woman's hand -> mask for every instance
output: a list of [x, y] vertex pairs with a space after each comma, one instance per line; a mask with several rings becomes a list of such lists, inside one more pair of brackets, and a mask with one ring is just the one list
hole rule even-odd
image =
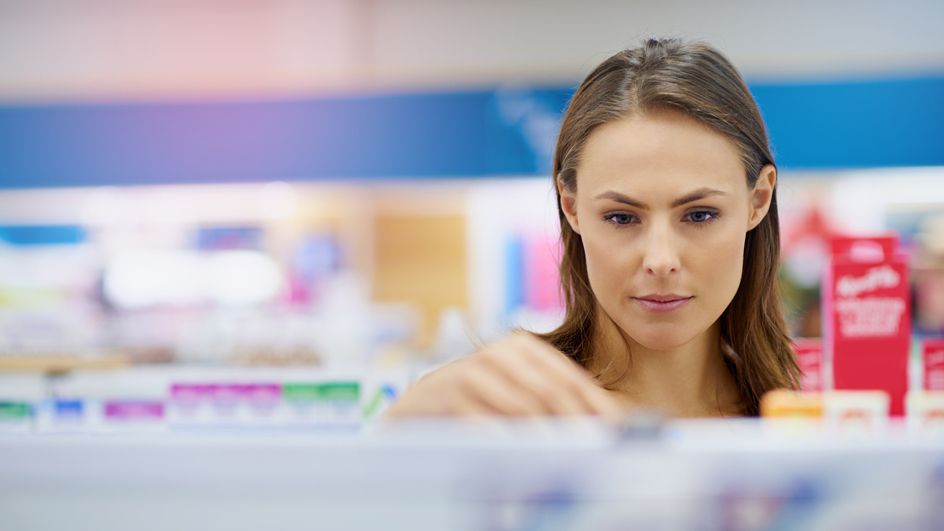
[[426, 375], [404, 393], [388, 412], [387, 417], [399, 417], [421, 415], [443, 416], [448, 415], [497, 415], [520, 416], [573, 415], [600, 415], [616, 420], [620, 418], [621, 409], [582, 367], [544, 341], [528, 333], [517, 333], [486, 347], [474, 354], [450, 363]]

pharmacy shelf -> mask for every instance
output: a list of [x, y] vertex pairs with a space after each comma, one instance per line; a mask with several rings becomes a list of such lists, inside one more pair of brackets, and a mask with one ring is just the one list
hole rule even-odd
[[328, 529], [792, 529], [941, 529], [944, 516], [944, 440], [918, 437], [895, 425], [882, 435], [865, 438], [742, 420], [674, 422], [657, 432], [648, 428], [626, 434], [593, 422], [521, 424], [433, 422], [380, 428], [372, 431], [225, 431], [195, 430], [153, 433], [128, 431], [109, 434], [8, 434], [0, 436], [0, 529], [245, 529], [298, 527]]
[[76, 370], [87, 370], [118, 369], [130, 366], [130, 358], [125, 355], [112, 355], [97, 357], [57, 356], [56, 355], [44, 356], [31, 355], [27, 356], [3, 355], [0, 359], [0, 373], [14, 372], [64, 373]]

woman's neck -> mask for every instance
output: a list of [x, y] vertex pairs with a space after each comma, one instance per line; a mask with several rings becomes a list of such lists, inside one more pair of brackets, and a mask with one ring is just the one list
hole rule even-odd
[[725, 362], [721, 347], [719, 322], [684, 345], [668, 350], [654, 350], [639, 344], [621, 330], [598, 305], [597, 334], [590, 369], [594, 374], [598, 374], [617, 399], [629, 406], [654, 410], [671, 417], [697, 417], [739, 415], [741, 401], [737, 385]]

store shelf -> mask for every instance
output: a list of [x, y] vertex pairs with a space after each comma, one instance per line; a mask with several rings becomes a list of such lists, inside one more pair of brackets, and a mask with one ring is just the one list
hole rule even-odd
[[0, 527], [7, 529], [172, 529], [176, 528], [243, 529], [284, 526], [329, 529], [857, 529], [936, 529], [944, 515], [944, 441], [917, 438], [897, 429], [879, 438], [838, 437], [815, 431], [804, 434], [771, 431], [759, 421], [674, 422], [655, 438], [621, 438], [618, 432], [596, 424], [463, 425], [437, 423], [369, 433], [334, 431], [194, 431], [155, 433], [127, 432], [105, 435], [32, 434], [0, 436]]
[[0, 373], [7, 372], [31, 372], [62, 373], [80, 369], [91, 370], [124, 368], [130, 366], [130, 359], [124, 355], [112, 355], [97, 357], [58, 356], [11, 356], [5, 355], [0, 357]]

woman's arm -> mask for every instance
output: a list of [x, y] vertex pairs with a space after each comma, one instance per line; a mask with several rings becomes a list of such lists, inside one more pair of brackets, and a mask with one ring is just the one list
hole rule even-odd
[[544, 341], [528, 333], [516, 333], [503, 340], [487, 346], [475, 354], [448, 364], [426, 375], [406, 391], [387, 413], [388, 418], [422, 415], [499, 415], [522, 416], [563, 415], [599, 415], [616, 419], [620, 418], [620, 408], [583, 368]]

